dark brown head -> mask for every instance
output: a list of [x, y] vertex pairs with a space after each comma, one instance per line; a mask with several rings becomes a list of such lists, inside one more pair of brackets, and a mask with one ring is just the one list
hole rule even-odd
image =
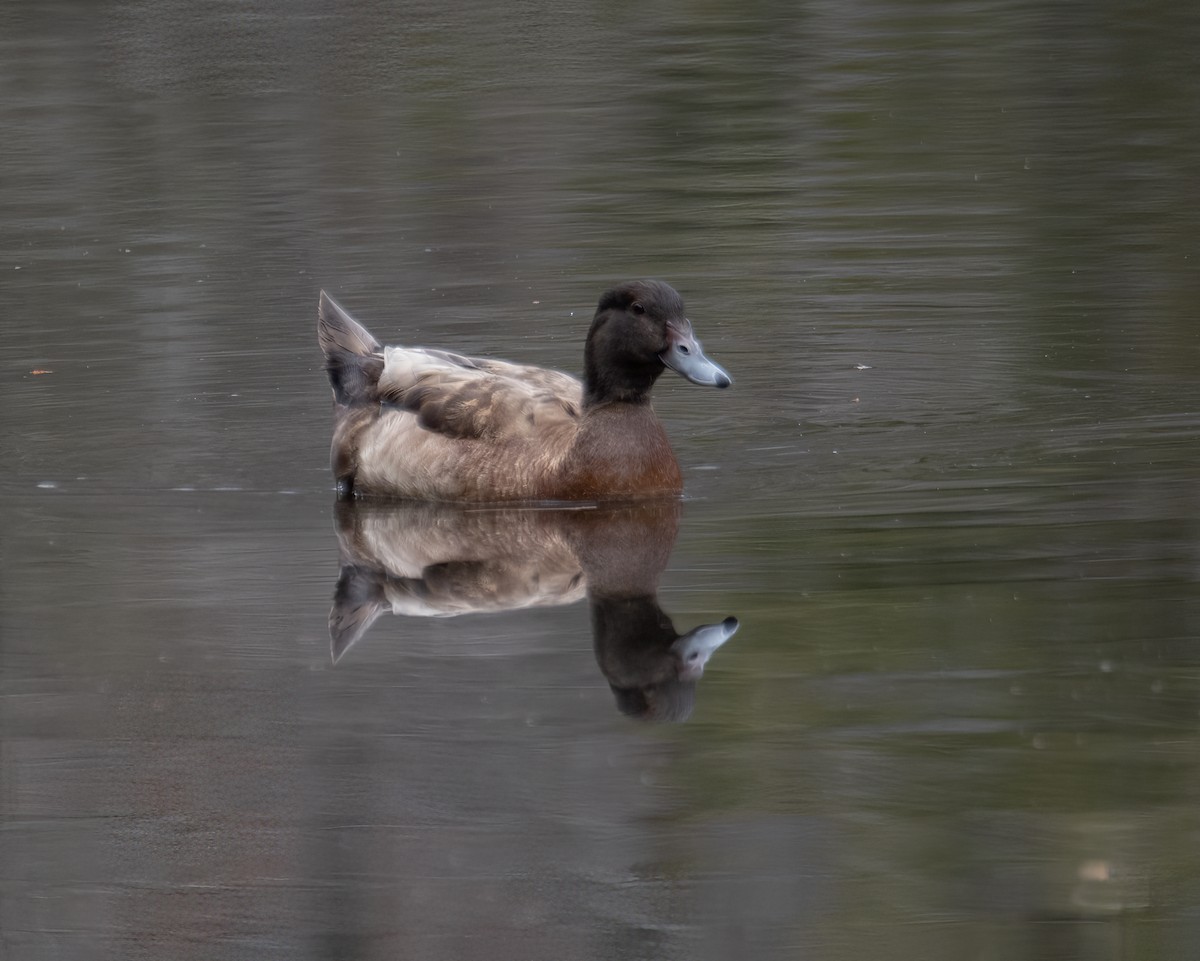
[[683, 300], [673, 288], [660, 281], [642, 280], [625, 283], [606, 292], [600, 300], [585, 346], [584, 406], [588, 407], [611, 402], [646, 403], [656, 378], [669, 366], [694, 383], [722, 388], [729, 386], [732, 380], [722, 368], [705, 357], [684, 312]]

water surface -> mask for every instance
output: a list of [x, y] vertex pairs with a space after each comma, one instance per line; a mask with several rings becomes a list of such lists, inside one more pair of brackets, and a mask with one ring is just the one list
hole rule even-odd
[[[0, 12], [3, 345], [0, 392], [0, 953], [17, 958], [472, 958], [1175, 959], [1200, 941], [1200, 636], [1200, 388], [1197, 19], [1183, 6], [869, 3], [513, 6], [360, 3], [345, 11], [313, 3], [50, 2]], [[574, 518], [477, 522], [450, 564], [410, 577], [388, 551], [427, 521], [389, 508], [339, 509], [328, 472], [329, 398], [315, 341], [316, 292], [323, 286], [383, 338], [579, 370], [582, 335], [602, 289], [632, 276], [661, 276], [682, 291], [704, 348], [736, 377], [731, 391], [705, 391], [666, 375], [654, 395], [684, 469], [688, 494], [666, 534], [625, 542]], [[741, 625], [657, 723], [631, 718], [597, 630], [658, 611], [678, 634], [735, 615]], [[389, 606], [334, 660], [328, 621], [354, 529]], [[476, 611], [491, 576], [522, 603]], [[617, 590], [605, 549], [640, 558]]]

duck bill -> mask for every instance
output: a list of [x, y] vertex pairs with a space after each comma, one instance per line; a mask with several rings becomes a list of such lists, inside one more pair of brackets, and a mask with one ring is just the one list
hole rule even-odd
[[732, 382], [732, 378], [722, 367], [706, 357], [692, 330], [690, 323], [685, 320], [682, 324], [669, 323], [667, 327], [668, 347], [658, 356], [665, 365], [693, 383], [704, 386], [727, 388]]
[[690, 680], [700, 678], [710, 656], [728, 640], [738, 629], [739, 624], [736, 618], [728, 617], [719, 624], [705, 625], [696, 628], [679, 638], [671, 645], [671, 649], [678, 659], [680, 666], [679, 675], [681, 679]]

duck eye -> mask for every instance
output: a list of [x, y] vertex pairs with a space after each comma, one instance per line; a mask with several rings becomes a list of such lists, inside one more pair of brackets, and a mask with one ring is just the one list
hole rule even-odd
[[631, 306], [631, 310], [634, 314], [641, 315], [645, 314], [645, 309], [640, 302], [634, 302]]

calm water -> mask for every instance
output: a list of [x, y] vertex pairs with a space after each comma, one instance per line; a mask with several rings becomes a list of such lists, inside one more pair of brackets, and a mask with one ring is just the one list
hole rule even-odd
[[[1200, 20], [1187, 4], [915, 3], [520, 4], [217, 2], [13, 2], [0, 9], [0, 358], [0, 957], [16, 959], [882, 959], [1180, 959], [1200, 956], [1200, 73]], [[324, 286], [383, 338], [579, 369], [582, 335], [601, 289], [630, 276], [662, 276], [680, 289], [708, 352], [735, 375], [732, 391], [706, 391], [664, 376], [655, 398], [685, 469], [688, 497], [677, 512], [447, 512], [335, 504], [328, 470], [329, 398], [314, 337], [317, 291]], [[691, 680], [666, 679], [675, 638], [733, 615], [741, 627]]]

